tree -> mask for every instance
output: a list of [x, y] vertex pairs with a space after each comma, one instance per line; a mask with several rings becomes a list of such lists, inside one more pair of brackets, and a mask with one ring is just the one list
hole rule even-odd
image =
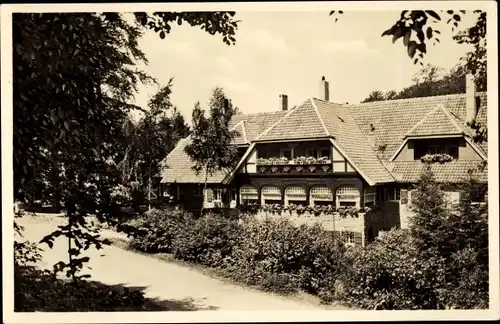
[[377, 90], [376, 91], [372, 91], [367, 98], [362, 101], [362, 103], [372, 102], [377, 101], [381, 101], [385, 100], [385, 96], [384, 95], [381, 91]]
[[362, 102], [415, 98], [452, 94], [456, 94], [465, 92], [465, 68], [459, 64], [452, 69], [447, 73], [443, 75], [443, 70], [429, 64], [414, 75], [413, 80], [414, 83], [410, 86], [405, 88], [399, 92], [393, 90], [389, 91], [384, 95], [380, 90], [372, 91], [368, 97]]
[[171, 30], [171, 23], [186, 21], [193, 26], [199, 26], [210, 34], [221, 34], [226, 44], [233, 44], [237, 23], [230, 12], [210, 12], [160, 13], [135, 13], [135, 22], [130, 24], [125, 21], [121, 13], [38, 13], [13, 15], [13, 47], [14, 75], [13, 79], [14, 123], [14, 186], [15, 198], [28, 204], [38, 199], [60, 205], [67, 216], [68, 223], [42, 239], [51, 247], [55, 238], [62, 235], [68, 238], [69, 262], [59, 262], [55, 267], [56, 272], [68, 269], [66, 273], [76, 281], [78, 271], [88, 259], [79, 257], [82, 250], [94, 244], [98, 249], [102, 243], [99, 237], [88, 232], [84, 217], [89, 213], [109, 222], [117, 221], [113, 211], [114, 203], [109, 191], [120, 181], [120, 173], [115, 163], [125, 152], [122, 127], [130, 110], [138, 108], [128, 103], [133, 98], [139, 83], [155, 82], [153, 78], [138, 68], [138, 63], [148, 63], [145, 55], [138, 47], [138, 40], [146, 26], [152, 29], [162, 38]]
[[415, 193], [412, 198], [415, 214], [411, 221], [410, 231], [414, 244], [422, 254], [423, 259], [432, 258], [443, 258], [445, 281], [441, 289], [441, 295], [446, 304], [462, 308], [487, 307], [488, 303], [488, 207], [487, 198], [483, 204], [473, 204], [474, 196], [478, 194], [485, 194], [488, 185], [477, 182], [473, 172], [469, 172], [468, 176], [459, 186], [452, 189], [460, 191], [460, 201], [458, 206], [452, 206], [447, 203], [441, 185], [437, 183], [431, 171], [428, 169], [422, 174]]
[[414, 214], [410, 221], [410, 233], [413, 238], [415, 243], [419, 250], [431, 254], [435, 253], [442, 256], [449, 256], [453, 250], [446, 239], [442, 234], [448, 230], [447, 224], [446, 220], [450, 218], [447, 202], [444, 193], [435, 179], [434, 175], [430, 168], [430, 165], [427, 165], [418, 182], [416, 189], [412, 194], [413, 210]]
[[[209, 115], [205, 117], [205, 112], [201, 107], [199, 102], [196, 103], [192, 113], [193, 129], [191, 136], [191, 143], [185, 147], [185, 151], [188, 155], [195, 163], [193, 169], [198, 175], [203, 170], [205, 174], [204, 189], [204, 195], [206, 191], [208, 176], [224, 170], [232, 169], [237, 162], [237, 148], [230, 143], [238, 134], [238, 132], [229, 130], [229, 123], [232, 117], [236, 114], [237, 108], [233, 106], [224, 93], [222, 88], [217, 87], [213, 91], [209, 104]], [[203, 203], [200, 212], [203, 215]]]

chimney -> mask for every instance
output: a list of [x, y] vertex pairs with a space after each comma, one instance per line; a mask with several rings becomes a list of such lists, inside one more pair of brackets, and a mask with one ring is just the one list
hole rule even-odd
[[320, 99], [324, 101], [329, 101], [329, 85], [328, 81], [326, 81], [324, 76], [323, 76], [320, 83], [319, 95], [319, 99]]
[[280, 99], [280, 107], [282, 111], [284, 111], [288, 110], [288, 96], [284, 94], [281, 94], [279, 95]]
[[476, 117], [477, 112], [476, 97], [476, 88], [473, 75], [469, 73], [470, 74], [466, 74], [466, 111], [465, 122], [468, 123], [472, 122]]

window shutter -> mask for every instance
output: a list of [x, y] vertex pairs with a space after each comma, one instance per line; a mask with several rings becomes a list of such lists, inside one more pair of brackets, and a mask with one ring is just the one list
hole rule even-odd
[[206, 202], [211, 203], [213, 202], [213, 190], [209, 188], [205, 190], [205, 196]]

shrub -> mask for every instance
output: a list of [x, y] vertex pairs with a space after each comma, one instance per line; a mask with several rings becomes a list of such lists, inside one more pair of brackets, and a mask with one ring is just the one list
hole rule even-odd
[[192, 215], [181, 209], [168, 208], [164, 210], [153, 209], [147, 212], [142, 216], [136, 218], [130, 221], [128, 225], [136, 230], [132, 239], [129, 243], [130, 247], [137, 250], [150, 253], [168, 253], [172, 252], [172, 243], [175, 237], [186, 229], [190, 227], [193, 220]]
[[346, 264], [345, 271], [342, 276], [342, 281], [344, 293], [343, 298], [350, 303], [368, 309], [441, 309], [445, 307], [439, 291], [444, 282], [444, 262], [442, 258], [428, 256], [424, 259], [409, 236], [402, 231], [393, 229], [389, 231], [382, 237], [364, 249], [352, 249], [346, 256]]
[[16, 312], [52, 311], [50, 312], [74, 311], [132, 311], [143, 310], [146, 300], [142, 292], [136, 291], [130, 291], [126, 288], [122, 291], [118, 291], [109, 286], [96, 282], [83, 280], [83, 281], [72, 282], [68, 280], [56, 279], [51, 272], [47, 270], [43, 271], [32, 267], [27, 267], [15, 266], [15, 289], [14, 308]]
[[222, 264], [223, 260], [231, 255], [232, 251], [240, 232], [240, 223], [236, 220], [230, 219], [218, 214], [209, 213], [201, 217], [190, 223], [190, 226], [185, 227], [180, 231], [172, 242], [172, 251], [177, 259], [199, 263], [211, 267], [218, 267]]
[[341, 258], [344, 249], [342, 245], [335, 246], [331, 236], [321, 228], [319, 224], [311, 227], [304, 225], [298, 228], [286, 218], [275, 218], [267, 217], [262, 220], [248, 219], [243, 225], [242, 232], [233, 251], [232, 257], [227, 259], [224, 267], [227, 275], [251, 285], [257, 285], [267, 290], [282, 292], [290, 292], [300, 288], [316, 293], [323, 287], [329, 286], [337, 275], [340, 268]]

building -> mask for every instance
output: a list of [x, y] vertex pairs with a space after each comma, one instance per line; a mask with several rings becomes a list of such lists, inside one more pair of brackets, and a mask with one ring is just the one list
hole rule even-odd
[[[202, 202], [205, 208], [233, 209], [243, 204], [254, 203], [261, 205], [278, 204], [285, 206], [292, 204], [310, 206], [332, 204], [337, 207], [355, 207], [359, 209], [368, 206], [378, 211], [336, 220], [336, 229], [350, 233], [353, 243], [364, 244], [370, 241], [381, 231], [395, 226], [405, 228], [410, 210], [412, 184], [416, 183], [424, 167], [422, 157], [428, 154], [449, 154], [450, 161], [430, 164], [439, 182], [452, 184], [462, 182], [469, 169], [477, 168], [487, 160], [487, 143], [478, 144], [473, 141], [474, 130], [467, 126], [467, 121], [476, 120], [486, 125], [487, 111], [487, 93], [476, 93], [473, 78], [467, 76], [466, 93], [431, 97], [352, 104], [340, 104], [331, 101], [329, 85], [324, 76], [320, 82], [319, 97], [308, 99], [294, 109], [288, 109], [287, 95], [280, 95], [279, 109], [272, 112], [235, 116], [230, 126], [240, 134], [233, 142], [238, 148], [241, 158], [236, 168], [207, 177], [207, 190], [203, 192], [204, 174], [196, 175], [191, 169], [193, 164], [183, 150], [190, 141], [189, 137], [180, 141], [175, 149], [167, 156], [162, 174], [160, 195], [170, 195], [189, 210], [200, 210]], [[487, 182], [487, 169], [476, 171], [479, 181]], [[449, 191], [450, 198], [457, 199], [457, 192]]]

